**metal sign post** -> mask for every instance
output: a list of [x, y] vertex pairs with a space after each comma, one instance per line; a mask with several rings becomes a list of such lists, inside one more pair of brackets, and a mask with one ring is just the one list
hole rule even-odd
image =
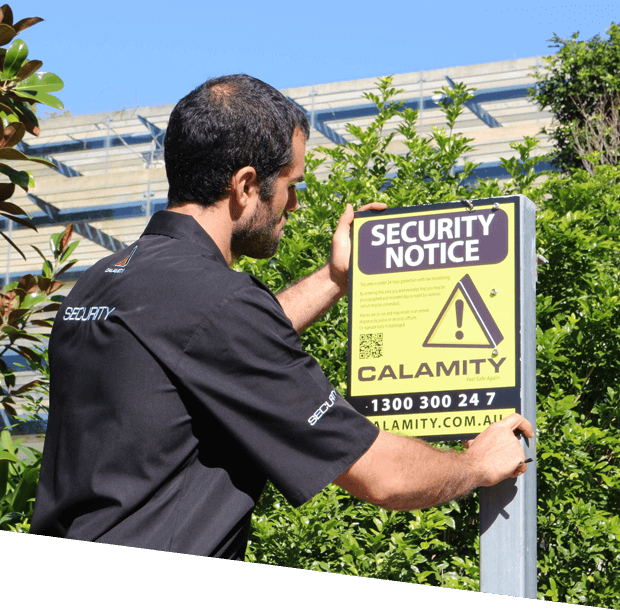
[[[353, 229], [352, 263], [350, 267], [348, 401], [382, 430], [432, 441], [472, 439], [492, 423], [516, 412], [524, 415], [535, 426], [535, 207], [523, 195], [463, 202], [455, 202], [356, 214]], [[484, 491], [481, 496], [481, 590], [536, 598], [536, 464], [530, 464], [526, 475]], [[533, 456], [534, 444], [530, 439], [525, 456]]]
[[[537, 599], [537, 524], [536, 461], [534, 459], [523, 476], [505, 481], [494, 487], [480, 489], [480, 591]], [[521, 377], [521, 413], [532, 425], [536, 433], [536, 245], [535, 205], [529, 200], [521, 195], [519, 204], [521, 208], [520, 255], [519, 275], [521, 279], [519, 296], [521, 325], [520, 337], [522, 358]], [[536, 437], [522, 440], [526, 457], [536, 457]]]

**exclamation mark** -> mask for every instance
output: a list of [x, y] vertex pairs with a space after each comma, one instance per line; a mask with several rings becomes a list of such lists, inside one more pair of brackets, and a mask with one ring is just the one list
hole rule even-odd
[[[462, 325], [463, 321], [463, 315], [464, 303], [462, 299], [458, 299], [455, 304], [456, 308], [457, 326], [460, 329]], [[455, 333], [456, 338], [459, 340], [463, 339], [464, 335], [463, 331], [459, 330]]]

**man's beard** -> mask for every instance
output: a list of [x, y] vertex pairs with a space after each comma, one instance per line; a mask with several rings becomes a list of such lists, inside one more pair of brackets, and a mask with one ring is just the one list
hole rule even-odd
[[274, 212], [270, 201], [260, 200], [259, 205], [252, 216], [245, 225], [234, 231], [231, 238], [231, 253], [236, 260], [242, 255], [260, 259], [270, 258], [276, 253], [280, 239], [280, 231], [276, 229], [280, 219]]

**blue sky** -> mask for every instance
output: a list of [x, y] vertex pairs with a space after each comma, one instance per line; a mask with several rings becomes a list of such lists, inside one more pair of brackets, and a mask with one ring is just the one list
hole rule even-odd
[[[39, 15], [46, 20], [21, 34], [30, 49], [29, 58], [43, 60], [43, 70], [56, 73], [65, 81], [65, 88], [57, 94], [73, 115], [112, 111], [117, 109], [173, 103], [209, 77], [241, 72], [251, 74], [279, 88], [283, 88], [549, 54], [548, 40], [555, 33], [564, 38], [579, 30], [582, 40], [605, 32], [613, 20], [620, 23], [620, 1], [596, 4], [529, 1], [513, 2], [473, 2], [357, 1], [317, 0], [305, 3], [239, 0], [235, 2], [110, 0], [93, 3], [82, 0], [22, 0], [10, 3], [17, 19]], [[39, 115], [51, 109], [40, 105]]]

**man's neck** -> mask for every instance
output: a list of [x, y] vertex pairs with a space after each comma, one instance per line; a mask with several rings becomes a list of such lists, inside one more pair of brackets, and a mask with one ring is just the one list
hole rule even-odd
[[193, 203], [185, 203], [167, 210], [174, 212], [191, 216], [213, 240], [224, 257], [229, 267], [235, 262], [230, 248], [233, 225], [228, 212], [228, 205], [223, 200], [211, 206], [205, 207], [199, 204]]

